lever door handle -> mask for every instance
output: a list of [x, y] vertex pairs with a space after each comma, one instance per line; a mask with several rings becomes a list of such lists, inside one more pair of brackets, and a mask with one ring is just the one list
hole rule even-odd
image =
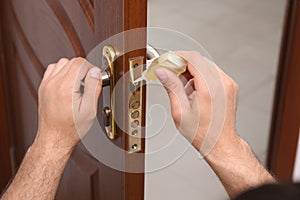
[[[112, 46], [104, 46], [103, 51], [103, 56], [107, 62], [104, 64], [109, 65], [104, 67], [108, 68], [102, 72], [102, 85], [103, 87], [108, 86], [110, 86], [110, 98], [113, 98], [112, 95], [114, 95], [114, 92], [113, 92], [115, 84], [115, 75], [114, 62], [117, 58], [117, 54]], [[104, 120], [105, 130], [107, 135], [111, 140], [115, 139], [117, 135], [116, 132], [116, 126], [114, 114], [114, 109], [110, 99], [109, 101], [111, 105], [109, 106], [111, 107], [105, 107], [103, 110]]]

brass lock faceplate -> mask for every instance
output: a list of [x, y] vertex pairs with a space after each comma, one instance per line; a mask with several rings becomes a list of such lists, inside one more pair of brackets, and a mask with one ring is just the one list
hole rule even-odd
[[130, 81], [128, 90], [130, 91], [129, 103], [128, 108], [129, 106], [128, 113], [129, 117], [128, 124], [128, 135], [129, 135], [127, 151], [130, 153], [136, 153], [141, 151], [142, 149], [142, 119], [143, 115], [142, 110], [143, 87], [143, 83], [142, 81], [136, 82], [134, 81], [140, 77], [143, 71], [143, 63], [144, 57], [140, 56], [141, 57], [137, 57], [129, 59]]

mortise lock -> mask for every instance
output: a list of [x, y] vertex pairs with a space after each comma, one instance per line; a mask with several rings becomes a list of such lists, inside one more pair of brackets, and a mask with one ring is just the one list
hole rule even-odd
[[[142, 149], [142, 123], [143, 115], [142, 111], [143, 107], [143, 81], [135, 81], [140, 78], [144, 69], [144, 56], [139, 56], [128, 59], [130, 77], [129, 84], [127, 89], [127, 93], [129, 96], [129, 100], [128, 105], [124, 105], [127, 107], [126, 112], [128, 116], [127, 119], [127, 130], [128, 138], [126, 146], [126, 150], [130, 153], [139, 153]], [[115, 95], [114, 88], [116, 84], [116, 74], [114, 66], [114, 62], [118, 56], [115, 50], [110, 46], [105, 46], [103, 49], [103, 56], [105, 60], [105, 66], [106, 70], [102, 72], [102, 78], [103, 86], [110, 86], [110, 105], [103, 108], [103, 115], [105, 130], [108, 137], [112, 140], [117, 137], [116, 128], [115, 115], [114, 117], [115, 112], [112, 101], [114, 97], [111, 95]], [[147, 48], [147, 60], [153, 59], [158, 57], [159, 55], [155, 49], [148, 45]]]
[[129, 61], [129, 67], [130, 77], [128, 90], [129, 92], [128, 118], [128, 140], [127, 151], [130, 153], [136, 153], [141, 151], [142, 149], [142, 117], [143, 115], [142, 110], [143, 104], [142, 106], [143, 98], [143, 82], [141, 81], [136, 82], [136, 79], [140, 78], [142, 74], [143, 70], [143, 67], [144, 57], [140, 56], [138, 57], [130, 58]]

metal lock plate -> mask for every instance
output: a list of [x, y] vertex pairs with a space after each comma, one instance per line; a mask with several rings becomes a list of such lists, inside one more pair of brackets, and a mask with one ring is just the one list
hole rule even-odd
[[130, 92], [129, 103], [128, 108], [129, 106], [128, 113], [129, 118], [128, 123], [128, 133], [129, 135], [127, 151], [130, 153], [136, 153], [141, 151], [142, 149], [141, 144], [142, 146], [142, 118], [143, 114], [142, 111], [143, 83], [142, 81], [138, 82], [134, 81], [140, 77], [143, 71], [143, 63], [144, 57], [137, 57], [135, 58], [131, 58], [129, 61], [130, 79], [129, 88], [128, 88]]

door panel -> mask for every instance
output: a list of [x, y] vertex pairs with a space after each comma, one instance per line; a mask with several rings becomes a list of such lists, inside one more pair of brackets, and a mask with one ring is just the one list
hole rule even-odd
[[[8, 118], [8, 114], [6, 106], [8, 105], [7, 103], [7, 99], [5, 98], [0, 98], [0, 125], [1, 129], [0, 138], [0, 164], [1, 162], [0, 169], [0, 193], [5, 188], [11, 177], [12, 173], [12, 169], [10, 155], [10, 142], [9, 133]], [[3, 67], [1, 67], [5, 64], [2, 62], [3, 52], [2, 46], [1, 31], [1, 27], [0, 29], [0, 96], [5, 97], [5, 79], [3, 75]]]
[[[126, 30], [146, 26], [147, 6], [146, 0], [54, 0], [12, 0], [14, 1], [4, 0], [1, 4], [1, 26], [3, 30], [5, 73], [7, 80], [7, 91], [10, 103], [9, 112], [10, 129], [17, 165], [20, 164], [27, 149], [32, 143], [37, 130], [37, 91], [46, 66], [62, 57], [71, 58], [75, 56], [85, 57], [98, 44], [113, 35]], [[127, 173], [110, 168], [94, 159], [88, 152], [83, 145], [79, 144], [73, 153], [63, 175], [57, 194], [57, 199], [112, 199], [116, 200], [127, 199], [144, 199], [144, 174]], [[119, 58], [115, 64], [118, 69], [117, 79], [121, 78], [129, 69], [128, 59], [139, 56], [146, 56], [146, 49], [141, 49], [126, 54]], [[112, 45], [120, 46], [125, 48], [135, 42], [142, 43], [146, 48], [146, 33], [131, 41], [119, 41]], [[128, 140], [128, 135], [117, 128], [119, 137], [112, 142], [125, 150]], [[133, 160], [129, 154], [124, 153], [124, 162], [144, 166], [144, 162]], [[123, 93], [128, 96], [124, 83]], [[145, 111], [145, 98], [144, 96], [143, 112]], [[142, 153], [145, 148], [143, 140]], [[124, 120], [128, 120], [128, 116], [124, 116]], [[145, 124], [144, 116], [141, 124]]]

